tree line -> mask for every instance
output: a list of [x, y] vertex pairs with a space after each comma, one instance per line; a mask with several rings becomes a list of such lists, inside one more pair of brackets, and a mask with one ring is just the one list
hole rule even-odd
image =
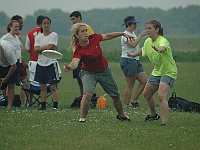
[[[81, 11], [83, 20], [85, 22], [91, 26], [94, 29], [95, 33], [104, 33], [116, 31], [124, 31], [126, 27], [122, 26], [123, 20], [126, 16], [132, 15], [136, 17], [136, 20], [140, 21], [138, 25], [136, 33], [141, 31], [145, 29], [145, 24], [148, 20], [153, 19], [160, 21], [164, 30], [164, 35], [169, 36], [199, 36], [200, 34], [199, 26], [200, 22], [200, 17], [198, 16], [200, 13], [200, 6], [191, 5], [185, 8], [180, 7], [178, 8], [173, 8], [166, 11], [158, 8], [148, 8], [148, 9], [140, 7], [132, 7], [117, 9], [94, 9], [87, 11]], [[20, 34], [26, 36], [27, 32], [36, 26], [36, 16], [41, 15], [47, 16], [51, 19], [52, 23], [52, 31], [57, 32], [59, 36], [70, 36], [71, 34], [70, 27], [71, 29], [72, 24], [69, 16], [71, 12], [65, 12], [60, 9], [52, 9], [48, 11], [44, 9], [36, 10], [33, 15], [28, 15], [23, 18], [24, 22], [24, 26]], [[5, 12], [0, 12], [0, 35], [6, 34], [6, 25], [9, 23], [10, 19]]]

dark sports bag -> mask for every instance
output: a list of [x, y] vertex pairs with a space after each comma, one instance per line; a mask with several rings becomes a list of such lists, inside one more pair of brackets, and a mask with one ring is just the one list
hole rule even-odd
[[[81, 96], [77, 96], [74, 100], [70, 107], [71, 108], [80, 108], [81, 101], [82, 99], [82, 94]], [[95, 108], [97, 104], [97, 99], [99, 98], [95, 95], [97, 94], [94, 94], [91, 100], [90, 106], [91, 108]]]
[[[12, 106], [16, 107], [20, 107], [21, 105], [20, 96], [19, 95], [15, 95], [14, 98]], [[0, 106], [7, 106], [8, 100], [7, 101], [7, 96], [6, 96], [2, 94], [0, 94]]]
[[17, 107], [21, 107], [21, 103], [20, 96], [19, 95], [15, 95], [14, 98], [12, 106]]
[[7, 106], [7, 99], [5, 95], [1, 94], [0, 95], [0, 106]]
[[169, 99], [168, 104], [171, 109], [172, 109], [188, 112], [200, 112], [200, 104], [199, 104], [195, 102], [191, 102], [183, 98], [179, 97], [177, 97], [175, 92], [173, 92], [171, 97]]

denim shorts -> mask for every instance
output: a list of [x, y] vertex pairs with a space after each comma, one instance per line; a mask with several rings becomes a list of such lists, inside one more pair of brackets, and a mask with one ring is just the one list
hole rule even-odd
[[144, 72], [144, 70], [142, 66], [142, 65], [139, 60], [132, 59], [128, 58], [125, 58], [121, 57], [120, 62], [120, 66], [123, 72], [125, 77], [129, 77], [136, 76], [138, 73], [143, 72]]
[[107, 66], [105, 70], [99, 73], [97, 73], [86, 71], [82, 69], [81, 69], [80, 73], [80, 77], [82, 81], [83, 85], [83, 92], [84, 94], [89, 92], [94, 93], [95, 93], [95, 89], [98, 82], [99, 83], [107, 94], [111, 96], [120, 96], [118, 87], [116, 81], [110, 68]]
[[159, 83], [162, 82], [166, 83], [168, 85], [172, 88], [175, 82], [175, 79], [174, 79], [170, 77], [165, 75], [163, 76], [156, 76], [150, 75], [149, 80], [148, 78], [148, 83], [156, 85], [160, 86], [159, 85]]

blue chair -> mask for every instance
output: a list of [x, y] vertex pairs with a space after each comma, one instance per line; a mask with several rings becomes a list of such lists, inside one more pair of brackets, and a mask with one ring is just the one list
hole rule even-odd
[[[34, 81], [35, 72], [36, 68], [37, 62], [33, 61], [29, 61], [28, 67], [29, 69], [29, 80], [28, 82], [30, 83], [30, 87], [28, 88], [22, 88], [25, 92], [27, 100], [26, 101], [28, 104], [29, 100], [29, 94], [32, 98], [32, 102], [28, 105], [31, 106], [36, 103], [37, 103], [38, 107], [41, 104], [40, 99], [41, 95], [40, 97], [40, 87], [38, 82]], [[47, 98], [52, 94], [50, 89], [50, 85], [47, 85]], [[52, 102], [50, 103], [46, 103], [49, 105], [53, 104], [52, 103]]]
[[[35, 104], [37, 104], [38, 107], [41, 103], [40, 100], [41, 95], [40, 97], [40, 88], [39, 86], [35, 86], [30, 84], [30, 87], [28, 88], [22, 88], [25, 92], [27, 100], [26, 101], [28, 104], [29, 100], [29, 96], [33, 97], [32, 98], [32, 102], [28, 105], [31, 106]], [[52, 94], [50, 88], [50, 86], [47, 86], [47, 98]], [[50, 106], [52, 103], [53, 102], [49, 103], [48, 102], [46, 103]]]

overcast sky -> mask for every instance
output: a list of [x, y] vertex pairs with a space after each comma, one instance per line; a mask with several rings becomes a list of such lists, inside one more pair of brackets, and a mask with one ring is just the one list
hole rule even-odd
[[80, 10], [78, 11], [85, 10], [90, 10], [96, 8], [102, 9], [107, 8], [115, 9], [118, 8], [124, 8], [132, 6], [133, 7], [156, 8], [154, 7], [160, 8], [164, 10], [167, 10], [171, 8], [178, 7], [182, 7], [184, 8], [189, 5], [196, 5], [200, 6], [200, 0], [0, 0], [0, 11], [2, 11], [6, 13], [10, 17], [17, 14], [22, 16], [23, 18], [27, 15], [33, 15], [33, 14], [36, 10], [43, 9], [49, 10], [53, 8], [58, 8], [65, 12], [71, 12], [75, 10]]

